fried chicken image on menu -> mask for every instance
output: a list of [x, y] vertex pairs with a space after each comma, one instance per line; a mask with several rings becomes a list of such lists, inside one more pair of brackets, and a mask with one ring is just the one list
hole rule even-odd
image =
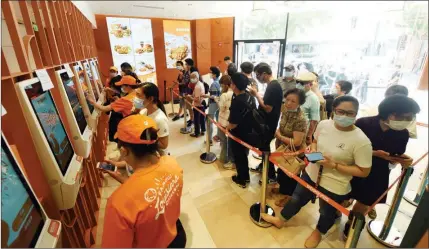
[[170, 55], [168, 56], [172, 59], [177, 60], [182, 60], [186, 58], [188, 54], [188, 51], [189, 49], [187, 45], [183, 45], [176, 48], [172, 48], [170, 51]]

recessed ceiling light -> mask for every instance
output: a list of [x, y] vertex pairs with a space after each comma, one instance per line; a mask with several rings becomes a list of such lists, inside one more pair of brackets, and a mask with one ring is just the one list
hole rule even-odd
[[190, 4], [189, 2], [188, 6], [192, 6], [191, 2]]

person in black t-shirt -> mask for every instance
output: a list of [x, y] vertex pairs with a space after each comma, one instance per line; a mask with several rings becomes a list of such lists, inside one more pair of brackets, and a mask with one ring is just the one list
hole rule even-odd
[[[245, 103], [249, 103], [251, 107], [256, 108], [256, 104], [254, 98], [245, 91], [249, 83], [248, 77], [240, 73], [236, 73], [231, 76], [231, 88], [234, 93], [230, 108], [229, 125], [225, 128], [228, 130], [235, 136], [246, 142], [248, 134], [252, 132], [252, 128], [249, 124], [253, 119], [251, 111], [247, 107]], [[233, 140], [231, 144], [236, 166], [237, 175], [232, 176], [232, 181], [244, 189], [250, 181], [248, 162], [248, 156], [249, 150], [239, 143]]]
[[[185, 71], [184, 66], [182, 61], [177, 61], [176, 63], [176, 67], [179, 72], [178, 75], [177, 79], [174, 83], [179, 85], [179, 95], [183, 97], [187, 92], [187, 87], [188, 87], [186, 83], [190, 83], [189, 82], [184, 80], [184, 75]], [[184, 117], [184, 113], [183, 115], [181, 111], [186, 110], [185, 101], [183, 98], [180, 98], [179, 110], [177, 115], [171, 120], [174, 121]]]
[[[265, 146], [261, 148], [260, 147], [261, 151], [270, 151], [270, 143], [273, 138], [278, 125], [279, 120], [280, 116], [281, 108], [283, 98], [281, 86], [278, 81], [273, 78], [271, 67], [266, 63], [260, 63], [255, 67], [254, 72], [256, 73], [256, 77], [259, 82], [263, 84], [268, 84], [263, 99], [259, 94], [256, 88], [254, 87], [249, 88], [250, 94], [256, 98], [259, 104], [258, 108], [261, 112], [265, 114], [266, 120], [271, 132], [270, 134], [270, 138]], [[270, 161], [268, 172], [268, 183], [275, 183], [276, 179], [274, 166]], [[263, 163], [262, 161], [256, 170], [250, 169], [253, 171], [261, 172]]]

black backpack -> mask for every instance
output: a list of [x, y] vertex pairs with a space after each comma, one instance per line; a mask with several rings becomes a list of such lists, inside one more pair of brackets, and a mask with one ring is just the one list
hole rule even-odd
[[266, 146], [272, 139], [272, 133], [267, 123], [266, 122], [265, 113], [264, 113], [256, 108], [252, 107], [252, 102], [251, 101], [253, 97], [249, 95], [247, 102], [240, 101], [246, 105], [247, 111], [242, 115], [244, 116], [250, 113], [251, 117], [251, 122], [252, 132], [248, 134], [245, 142], [257, 148], [262, 148]]
[[209, 92], [209, 88], [210, 88], [208, 84], [209, 83], [203, 82], [204, 88], [205, 90], [205, 94], [208, 94]]

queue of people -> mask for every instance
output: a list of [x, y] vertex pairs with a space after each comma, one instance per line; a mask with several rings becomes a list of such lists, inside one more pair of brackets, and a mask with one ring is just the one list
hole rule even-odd
[[[255, 66], [249, 62], [243, 62], [240, 66], [241, 73], [229, 57], [224, 57], [228, 67], [222, 76], [219, 67], [209, 67], [212, 84], [207, 87], [192, 59], [177, 62], [179, 92], [181, 99], [179, 112], [172, 121], [182, 118], [189, 112], [190, 119], [187, 126], [194, 129], [190, 137], [200, 137], [209, 129], [210, 133], [206, 142], [219, 141], [221, 146], [220, 161], [225, 169], [237, 171], [230, 179], [239, 187], [246, 188], [250, 182], [250, 172], [262, 173], [263, 160], [255, 169], [249, 166], [249, 150], [240, 143], [227, 137], [220, 128], [213, 138], [213, 126], [206, 127], [205, 116], [197, 108], [218, 122], [220, 126], [245, 142], [250, 142], [258, 132], [254, 125], [257, 115], [263, 118], [262, 124], [266, 129], [259, 150], [271, 153], [270, 143], [275, 139], [275, 146], [277, 150], [298, 152], [293, 156], [300, 164], [293, 173], [331, 199], [346, 206], [353, 205], [353, 211], [365, 214], [371, 205], [388, 187], [391, 165], [410, 166], [413, 161], [405, 152], [413, 122], [420, 109], [417, 103], [412, 99], [397, 84], [387, 89], [385, 98], [378, 107], [378, 113], [374, 116], [359, 118], [359, 101], [349, 94], [353, 86], [347, 81], [337, 81], [335, 93], [325, 97], [318, 90], [318, 75], [312, 72], [301, 72], [296, 76], [293, 65], [287, 65], [285, 78], [277, 81], [269, 64], [262, 62]], [[102, 247], [184, 247], [186, 243], [186, 234], [179, 219], [181, 193], [183, 186], [183, 171], [174, 158], [170, 157], [167, 149], [170, 132], [164, 107], [159, 98], [159, 89], [154, 83], [140, 83], [131, 66], [126, 63], [121, 66], [122, 75], [118, 75], [117, 68], [110, 68], [110, 77], [106, 83], [112, 96], [105, 106], [99, 105], [92, 98], [87, 99], [100, 111], [121, 114], [110, 129], [114, 131], [111, 141], [116, 141], [121, 156], [119, 161], [105, 160], [118, 168], [126, 168], [127, 177], [117, 172], [103, 170], [123, 185], [110, 196], [106, 209], [105, 230]], [[276, 217], [261, 213], [263, 219], [279, 228], [287, 227], [288, 221], [317, 196], [288, 176], [284, 167], [277, 168], [269, 161], [267, 184], [272, 185], [271, 193], [281, 197], [274, 203], [283, 209]], [[341, 214], [333, 207], [320, 198], [319, 220], [316, 227], [305, 243], [305, 247], [316, 247]], [[320, 152], [324, 159], [306, 163], [304, 150], [308, 153]], [[157, 187], [160, 180], [173, 187], [168, 191]], [[154, 204], [160, 197], [168, 201], [162, 208]], [[351, 219], [345, 224], [344, 235], [347, 236], [351, 223]], [[266, 89], [263, 95], [258, 91], [258, 83]], [[322, 106], [326, 107], [328, 114], [324, 116]]]

